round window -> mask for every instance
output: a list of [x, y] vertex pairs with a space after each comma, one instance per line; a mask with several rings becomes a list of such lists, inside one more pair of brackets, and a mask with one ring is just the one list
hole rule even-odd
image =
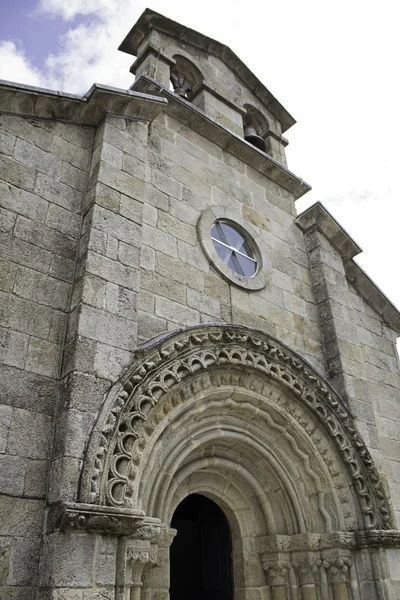
[[216, 220], [211, 228], [211, 238], [215, 249], [220, 257], [228, 267], [240, 276], [251, 277], [257, 272], [257, 261], [251, 248], [245, 236], [237, 227], [225, 220]]
[[258, 246], [257, 241], [259, 234], [255, 228], [239, 214], [234, 214], [234, 221], [231, 208], [213, 206], [202, 212], [197, 224], [197, 231], [201, 246], [213, 268], [230, 283], [250, 291], [260, 290], [266, 286], [267, 280], [267, 273], [263, 265], [263, 257]]

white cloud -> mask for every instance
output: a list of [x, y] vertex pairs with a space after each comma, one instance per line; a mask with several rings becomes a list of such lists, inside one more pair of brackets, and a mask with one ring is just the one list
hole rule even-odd
[[45, 83], [45, 78], [41, 72], [33, 67], [24, 53], [23, 50], [18, 48], [14, 42], [10, 41], [0, 41], [0, 79], [11, 80], [20, 83], [37, 86], [43, 86]]

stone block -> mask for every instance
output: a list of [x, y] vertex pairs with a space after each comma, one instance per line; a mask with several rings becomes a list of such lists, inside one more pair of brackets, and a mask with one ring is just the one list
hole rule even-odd
[[78, 482], [82, 465], [82, 461], [72, 457], [64, 457], [59, 459], [52, 461], [49, 473], [49, 479], [48, 500], [49, 504], [60, 501], [66, 501], [71, 502], [76, 501], [77, 497]]
[[143, 342], [143, 341], [147, 341], [163, 333], [167, 330], [167, 324], [165, 319], [158, 317], [151, 313], [145, 312], [138, 310], [138, 339]]
[[5, 536], [9, 535], [13, 536], [36, 537], [40, 537], [43, 525], [44, 509], [42, 500], [26, 498], [13, 498], [5, 496], [0, 496], [0, 536]]
[[154, 186], [159, 190], [164, 193], [178, 200], [182, 198], [182, 184], [175, 181], [169, 177], [164, 174], [163, 172], [156, 169], [153, 169], [151, 173], [151, 181]]
[[93, 129], [89, 127], [85, 127], [69, 124], [65, 124], [62, 133], [60, 132], [63, 138], [81, 148], [87, 149], [92, 147], [93, 141]]
[[0, 325], [4, 327], [10, 327], [11, 329], [46, 339], [49, 333], [50, 319], [53, 309], [42, 305], [39, 305], [11, 294], [0, 292]]
[[50, 269], [49, 274], [53, 277], [69, 283], [73, 283], [73, 278], [75, 266], [75, 262], [59, 256], [53, 254], [51, 261]]
[[[179, 259], [172, 258], [161, 252], [157, 252], [155, 270], [161, 275], [166, 278], [190, 287], [201, 292], [205, 292], [205, 276], [203, 272], [183, 262]], [[209, 296], [219, 299], [213, 292], [214, 288], [210, 286], [207, 292]], [[229, 286], [220, 278], [215, 277], [214, 279], [223, 283], [228, 289], [228, 295], [229, 293]]]
[[141, 134], [138, 139], [133, 135], [129, 129], [126, 131], [120, 129], [115, 122], [109, 121], [105, 123], [104, 134], [104, 141], [124, 152], [131, 156], [138, 158], [145, 162], [146, 158], [146, 147], [145, 142], [147, 142], [147, 131], [145, 140]]
[[172, 216], [179, 220], [192, 226], [196, 226], [200, 213], [198, 209], [193, 207], [188, 203], [184, 201], [180, 201], [173, 197], [171, 197], [170, 202], [170, 212]]
[[15, 136], [10, 134], [5, 131], [0, 129], [0, 153], [5, 155], [10, 156], [12, 155], [16, 140]]
[[55, 204], [50, 204], [46, 218], [46, 225], [51, 228], [64, 234], [76, 238], [79, 236], [81, 224], [81, 216], [63, 208]]
[[186, 304], [186, 290], [183, 284], [170, 279], [169, 277], [164, 277], [156, 273], [145, 271], [143, 271], [141, 275], [141, 289], [152, 292], [181, 304]]
[[117, 544], [118, 542], [116, 537], [106, 536], [99, 536], [97, 540], [97, 547], [95, 567], [95, 584], [98, 586], [102, 586], [106, 585], [111, 586], [114, 588], [116, 579], [116, 568], [117, 562], [116, 558], [117, 554]]
[[136, 314], [138, 294], [127, 289], [123, 287], [119, 287], [117, 291], [117, 311], [119, 315], [125, 318], [133, 320], [137, 320], [137, 314]]
[[96, 536], [93, 534], [80, 534], [56, 532], [44, 538], [43, 554], [44, 572], [47, 575], [42, 584], [58, 587], [79, 588], [91, 588], [93, 581], [93, 570], [95, 550], [95, 544]]
[[26, 469], [24, 483], [24, 496], [32, 498], [45, 498], [47, 493], [49, 461], [45, 460], [28, 460], [26, 463]]
[[14, 367], [24, 368], [28, 345], [29, 336], [12, 330], [12, 329], [0, 327], [0, 362]]
[[123, 263], [123, 264], [128, 266], [137, 268], [140, 264], [140, 252], [139, 248], [123, 242], [119, 240], [118, 247], [118, 255], [117, 255], [119, 262]]
[[48, 459], [50, 451], [52, 438], [52, 417], [29, 410], [14, 408], [7, 447], [7, 452], [12, 455], [34, 459]]
[[150, 166], [143, 162], [142, 156], [140, 159], [133, 157], [128, 154], [123, 154], [122, 167], [122, 171], [124, 171], [136, 178], [145, 182], [149, 182], [150, 178]]
[[125, 195], [121, 193], [120, 206], [120, 214], [130, 220], [140, 225], [142, 222], [142, 210], [143, 208], [142, 203], [135, 199]]
[[0, 182], [0, 206], [14, 212], [22, 215], [28, 218], [41, 223], [45, 221], [46, 215], [48, 208], [48, 202], [34, 194], [22, 189], [13, 186], [13, 185]]
[[15, 264], [6, 261], [0, 260], [0, 290], [5, 291], [12, 291], [14, 284], [17, 268]]
[[195, 226], [185, 223], [165, 212], [160, 212], [157, 225], [160, 230], [165, 231], [172, 235], [176, 238], [182, 240], [187, 243], [193, 245], [197, 245], [198, 241]]
[[140, 246], [141, 238], [141, 228], [139, 225], [124, 217], [98, 206], [94, 207], [92, 222], [92, 227], [112, 237], [131, 245]]
[[209, 263], [204, 253], [199, 246], [192, 246], [178, 239], [178, 255], [183, 262], [187, 263], [193, 267], [198, 269], [204, 273], [210, 273], [210, 268]]
[[155, 302], [155, 312], [157, 316], [181, 325], [195, 325], [200, 323], [200, 316], [198, 311], [172, 301], [164, 297], [158, 296]]
[[18, 216], [14, 232], [16, 237], [29, 243], [39, 247], [50, 251], [55, 254], [66, 257], [71, 260], [75, 259], [76, 240], [68, 236], [41, 224], [35, 223], [23, 217]]
[[16, 214], [6, 209], [4, 209], [0, 208], [0, 232], [5, 232], [9, 233], [13, 230], [17, 216]]
[[6, 454], [0, 454], [0, 489], [2, 494], [13, 496], [21, 496], [23, 492], [25, 475], [26, 461], [25, 459], [19, 456]]
[[87, 169], [89, 165], [90, 155], [89, 149], [84, 149], [55, 134], [51, 148], [51, 152], [54, 157], [58, 157], [60, 160], [70, 164], [83, 170]]
[[177, 243], [175, 238], [171, 235], [154, 227], [152, 227], [146, 224], [143, 224], [142, 229], [143, 242], [144, 244], [175, 258], [177, 257]]
[[0, 365], [0, 403], [9, 406], [30, 409], [46, 414], [53, 414], [58, 394], [58, 387], [57, 383], [47, 378], [12, 367], [4, 365]]
[[94, 372], [97, 377], [114, 382], [120, 377], [123, 370], [131, 361], [133, 357], [134, 344], [131, 345], [132, 351], [125, 350], [111, 346], [106, 343], [102, 344], [98, 342], [96, 349], [96, 353], [94, 365]]
[[124, 265], [119, 262], [89, 251], [87, 259], [87, 272], [105, 280], [106, 281], [125, 287], [133, 291], [137, 291], [139, 287], [139, 270]]
[[56, 423], [54, 445], [51, 459], [56, 460], [65, 456], [74, 457], [79, 459], [83, 458], [85, 448], [87, 444], [88, 433], [92, 430], [96, 415], [89, 412], [85, 412], [70, 408], [60, 413], [57, 418]]
[[79, 322], [79, 334], [90, 339], [125, 350], [133, 351], [135, 347], [137, 328], [135, 322], [100, 310], [83, 304]]
[[65, 311], [68, 309], [70, 289], [70, 284], [21, 266], [18, 270], [14, 286], [14, 293], [23, 298], [28, 299], [38, 304], [44, 304], [56, 309]]
[[26, 357], [26, 362], [25, 366], [26, 370], [53, 378], [57, 378], [59, 374], [61, 355], [61, 346], [48, 341], [30, 336], [28, 351]]
[[23, 164], [21, 164], [10, 158], [0, 154], [0, 179], [6, 182], [25, 190], [31, 191], [33, 190], [36, 176], [36, 170]]
[[140, 266], [144, 269], [151, 271], [155, 271], [156, 259], [156, 251], [152, 248], [148, 246], [142, 245], [140, 260]]
[[[157, 209], [151, 205], [147, 203], [145, 203], [144, 202], [142, 211], [143, 213], [143, 222], [153, 227], [157, 227], [157, 222], [158, 214]], [[161, 214], [165, 214], [167, 213], [163, 213]]]
[[98, 168], [95, 169], [91, 176], [91, 182], [97, 181], [118, 191], [125, 195], [139, 200], [145, 197], [145, 184], [143, 180], [139, 179], [104, 162], [100, 161]]
[[12, 585], [35, 585], [39, 565], [41, 538], [21, 538], [17, 537], [11, 542], [9, 572], [8, 583]]
[[[18, 239], [6, 233], [0, 233], [0, 254], [4, 261], [8, 261], [36, 269], [36, 270], [47, 273], [49, 269], [52, 257], [51, 253], [24, 241]], [[9, 268], [12, 269], [11, 265]]]
[[187, 287], [187, 304], [189, 307], [216, 318], [220, 318], [220, 305], [219, 301], [207, 295]]
[[86, 192], [88, 185], [88, 173], [71, 165], [67, 163], [63, 162], [62, 164], [60, 177], [60, 181], [76, 189], [81, 192]]
[[6, 448], [8, 441], [8, 437], [11, 424], [12, 416], [12, 411], [13, 409], [9, 406], [0, 405], [0, 454], [5, 453]]
[[61, 160], [55, 156], [21, 139], [17, 139], [14, 150], [14, 155], [15, 159], [24, 165], [28, 166], [52, 177], [56, 177], [60, 174], [61, 168]]
[[293, 282], [291, 277], [285, 273], [280, 271], [273, 271], [271, 275], [271, 280], [274, 285], [279, 288], [288, 292], [293, 293], [294, 289], [293, 286]]

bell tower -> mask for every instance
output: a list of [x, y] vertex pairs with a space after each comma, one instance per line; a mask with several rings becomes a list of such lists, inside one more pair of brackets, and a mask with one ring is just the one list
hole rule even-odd
[[135, 74], [136, 80], [131, 89], [143, 90], [147, 87], [142, 77], [153, 80], [165, 88], [173, 86], [174, 92], [187, 100], [217, 122], [266, 153], [286, 167], [285, 147], [289, 142], [281, 135], [295, 123], [294, 119], [269, 91], [228, 47], [179, 24], [147, 8], [118, 49], [137, 57], [131, 68], [131, 72]]

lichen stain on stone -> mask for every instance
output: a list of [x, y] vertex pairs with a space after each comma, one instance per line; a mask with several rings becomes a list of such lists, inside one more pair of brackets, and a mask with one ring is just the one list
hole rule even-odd
[[266, 217], [262, 216], [253, 209], [243, 204], [242, 209], [242, 215], [245, 220], [261, 229], [265, 231], [270, 231], [270, 220]]

